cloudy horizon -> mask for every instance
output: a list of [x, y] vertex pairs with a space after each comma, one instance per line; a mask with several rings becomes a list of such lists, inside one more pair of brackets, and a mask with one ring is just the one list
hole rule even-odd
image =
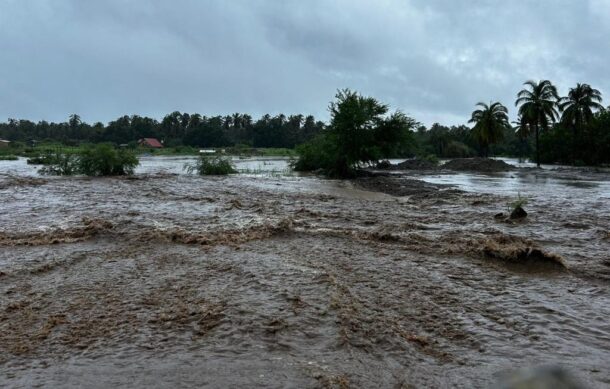
[[327, 121], [327, 107], [337, 89], [350, 88], [374, 97], [428, 125], [437, 122], [448, 125], [465, 124], [477, 102], [501, 101], [515, 117], [514, 97], [527, 79], [551, 79], [563, 94], [580, 81], [610, 94], [606, 65], [610, 60], [610, 1], [521, 0], [508, 3], [497, 0], [450, 0], [299, 1], [149, 1], [145, 9], [140, 1], [4, 0], [0, 6], [0, 121], [14, 118], [34, 120], [65, 121], [70, 113], [78, 113], [86, 122], [107, 122], [127, 113], [160, 118], [174, 110], [211, 115], [238, 112], [259, 116], [266, 113], [310, 114]]

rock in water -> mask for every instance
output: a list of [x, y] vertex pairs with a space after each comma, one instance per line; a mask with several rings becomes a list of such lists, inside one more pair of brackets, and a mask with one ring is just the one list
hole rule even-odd
[[510, 215], [510, 219], [514, 219], [513, 220], [517, 219], [521, 219], [526, 218], [528, 214], [527, 213], [521, 206], [518, 206], [512, 211]]

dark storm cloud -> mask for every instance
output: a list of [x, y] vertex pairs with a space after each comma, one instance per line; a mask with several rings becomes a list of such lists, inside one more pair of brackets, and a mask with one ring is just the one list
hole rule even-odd
[[349, 87], [379, 98], [429, 124], [436, 121], [452, 124], [465, 123], [476, 101], [500, 100], [511, 108], [514, 96], [525, 79], [550, 78], [565, 92], [575, 82], [587, 82], [610, 93], [607, 65], [610, 60], [610, 0], [521, 0], [479, 0], [279, 1], [245, 0], [223, 1], [155, 1], [1, 0], [0, 5], [0, 117], [63, 120], [70, 112], [80, 113], [86, 121], [106, 121], [123, 114], [135, 113], [159, 117], [172, 110], [193, 111], [209, 114], [236, 112], [265, 113], [311, 113], [326, 117], [326, 105], [338, 88]]

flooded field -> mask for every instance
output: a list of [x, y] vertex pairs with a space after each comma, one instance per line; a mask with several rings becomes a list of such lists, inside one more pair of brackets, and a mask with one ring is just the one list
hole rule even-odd
[[[561, 366], [589, 388], [610, 386], [610, 173], [568, 169], [522, 170], [495, 174], [394, 172], [390, 175], [343, 182], [290, 173], [285, 158], [234, 160], [241, 174], [227, 177], [201, 177], [184, 174], [183, 165], [193, 158], [145, 157], [133, 178], [40, 177], [25, 161], [0, 161], [0, 386], [13, 387], [204, 387], [491, 387], [507, 372], [534, 366]], [[494, 217], [519, 195], [527, 198], [528, 219], [516, 223]]]

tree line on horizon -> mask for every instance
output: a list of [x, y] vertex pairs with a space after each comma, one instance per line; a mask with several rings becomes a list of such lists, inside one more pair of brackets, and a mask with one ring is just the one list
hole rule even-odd
[[[565, 163], [594, 165], [610, 163], [610, 109], [603, 108], [601, 92], [586, 84], [579, 84], [570, 90], [567, 96], [560, 97], [555, 86], [549, 80], [525, 82], [525, 88], [517, 94], [515, 105], [519, 109], [517, 122], [509, 123], [508, 108], [499, 102], [479, 103], [469, 122], [472, 127], [464, 125], [447, 127], [437, 123], [427, 128], [409, 117], [409, 140], [392, 149], [391, 157], [408, 157], [434, 155], [440, 158], [453, 158], [494, 155], [528, 158], [539, 163]], [[166, 146], [223, 147], [242, 145], [264, 148], [292, 148], [309, 142], [333, 124], [316, 120], [312, 115], [264, 115], [257, 120], [246, 114], [207, 117], [197, 114], [174, 112], [160, 120], [136, 115], [121, 117], [105, 125], [101, 123], [89, 124], [73, 113], [66, 122], [56, 123], [12, 119], [0, 124], [0, 137], [15, 142], [25, 142], [29, 140], [61, 142], [67, 145], [94, 143], [135, 144], [138, 139], [149, 137], [161, 139]], [[384, 136], [379, 131], [376, 136]]]
[[232, 115], [207, 117], [199, 114], [182, 113], [177, 111], [165, 116], [161, 121], [152, 118], [137, 115], [123, 116], [104, 125], [100, 122], [89, 124], [81, 120], [78, 114], [69, 115], [68, 121], [60, 123], [41, 121], [37, 123], [27, 120], [10, 119], [6, 122], [0, 124], [0, 138], [15, 142], [26, 142], [32, 140], [64, 143], [68, 145], [76, 145], [84, 143], [95, 143], [134, 144], [141, 138], [156, 138], [163, 141], [166, 146], [221, 147], [240, 145], [263, 148], [292, 148], [307, 141], [324, 128], [325, 124], [311, 115], [264, 115], [257, 120], [246, 114], [236, 113]]

